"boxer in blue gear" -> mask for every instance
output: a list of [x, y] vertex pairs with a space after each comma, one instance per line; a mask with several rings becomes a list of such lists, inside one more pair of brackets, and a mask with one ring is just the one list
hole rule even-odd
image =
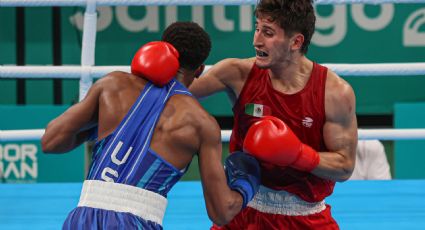
[[[188, 92], [187, 88], [203, 69], [203, 63], [211, 50], [209, 37], [203, 29], [193, 22], [178, 22], [171, 25], [164, 31], [162, 40], [172, 45], [179, 53], [169, 52], [179, 59], [179, 67], [174, 78], [164, 85], [154, 85], [150, 79], [153, 75], [158, 76], [162, 74], [158, 71], [168, 66], [162, 64], [151, 69], [142, 67], [144, 72], [137, 76], [130, 73], [115, 71], [96, 81], [82, 101], [72, 106], [58, 117], [49, 123], [42, 138], [43, 152], [56, 153], [68, 152], [87, 140], [96, 128], [98, 135], [98, 139], [93, 150], [93, 160], [88, 174], [83, 186], [78, 207], [71, 211], [63, 225], [63, 229], [162, 229], [162, 222], [167, 202], [167, 193], [186, 171], [194, 155], [198, 154], [200, 172], [208, 215], [215, 224], [222, 225], [230, 221], [252, 197], [245, 195], [255, 193], [258, 186], [251, 183], [256, 175], [250, 176], [244, 174], [257, 171], [258, 163], [250, 164], [250, 169], [237, 164], [229, 169], [239, 173], [226, 173], [243, 185], [236, 188], [227, 185], [227, 179], [221, 161], [221, 145], [220, 128], [217, 123]], [[160, 50], [169, 45], [154, 49]], [[141, 61], [139, 65], [147, 64]], [[243, 175], [239, 180], [237, 175]]]
[[[92, 229], [118, 228], [124, 226], [136, 229], [161, 229], [163, 214], [165, 210], [167, 193], [185, 172], [187, 167], [180, 171], [166, 161], [149, 147], [155, 125], [168, 99], [176, 94], [190, 95], [186, 88], [174, 79], [161, 89], [148, 82], [135, 103], [115, 131], [95, 144], [93, 160], [89, 173], [83, 185], [83, 190], [78, 207], [70, 213], [64, 224], [63, 229], [85, 229], [88, 225]], [[134, 202], [140, 201], [139, 206], [149, 206], [149, 210], [158, 209], [159, 215], [149, 214], [133, 210]], [[110, 191], [115, 189], [128, 192], [132, 199], [122, 199], [122, 192], [115, 193]], [[143, 191], [142, 196], [133, 195], [139, 191]], [[120, 208], [109, 203], [119, 202]], [[96, 194], [90, 193], [93, 188], [97, 190]], [[115, 186], [110, 186], [107, 182], [114, 182]], [[132, 187], [139, 188], [144, 190], [132, 189]]]

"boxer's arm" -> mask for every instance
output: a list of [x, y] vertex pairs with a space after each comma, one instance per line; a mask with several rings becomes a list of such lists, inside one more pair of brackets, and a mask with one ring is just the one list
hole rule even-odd
[[325, 107], [326, 119], [323, 130], [323, 136], [328, 152], [320, 152], [320, 164], [311, 172], [320, 177], [336, 181], [343, 181], [348, 180], [354, 170], [357, 139], [357, 123], [355, 111], [355, 98], [354, 91], [348, 83], [338, 77], [334, 74], [327, 84], [325, 100]]
[[234, 93], [237, 97], [242, 88], [245, 80], [249, 71], [252, 66], [253, 61], [249, 59], [241, 59], [229, 58], [221, 61], [212, 66], [207, 72], [203, 74], [198, 78], [193, 81], [189, 88], [192, 94], [199, 98], [203, 98], [211, 95], [218, 92], [225, 91], [229, 93]]
[[70, 151], [81, 144], [88, 139], [89, 139], [95, 128], [97, 127], [98, 101], [101, 91], [101, 84], [102, 80], [99, 80], [92, 86], [83, 100], [67, 109], [64, 113], [48, 123], [41, 141], [42, 149], [44, 153], [62, 153]]
[[241, 210], [243, 202], [242, 196], [237, 192], [230, 189], [227, 185], [227, 181], [222, 163], [222, 145], [221, 141], [220, 128], [215, 120], [212, 117], [204, 120], [200, 134], [201, 140], [199, 154], [198, 153], [199, 168], [202, 182], [204, 197], [209, 218], [217, 225], [222, 225], [228, 222]]

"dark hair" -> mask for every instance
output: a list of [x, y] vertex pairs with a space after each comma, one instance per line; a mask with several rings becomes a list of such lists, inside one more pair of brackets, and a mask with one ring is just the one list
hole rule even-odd
[[315, 29], [315, 23], [316, 19], [313, 6], [313, 0], [259, 0], [255, 10], [255, 15], [258, 19], [259, 17], [263, 18], [268, 17], [273, 22], [277, 22], [280, 27], [291, 37], [294, 33], [299, 33], [303, 34], [304, 38], [304, 42], [301, 48], [301, 52], [305, 54], [307, 53], [309, 45]]
[[171, 44], [178, 50], [180, 56], [179, 59], [181, 67], [186, 69], [193, 70], [197, 69], [198, 67], [202, 65], [208, 56], [211, 49], [211, 42], [209, 36], [204, 29], [200, 27], [197, 23], [193, 22], [175, 22], [166, 28], [162, 36], [162, 40]]

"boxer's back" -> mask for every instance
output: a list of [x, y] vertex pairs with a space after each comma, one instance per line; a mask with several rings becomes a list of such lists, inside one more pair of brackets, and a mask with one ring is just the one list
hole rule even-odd
[[[206, 113], [195, 99], [187, 95], [179, 94], [171, 97], [166, 104], [155, 128], [151, 142], [151, 149], [157, 153], [165, 160], [177, 168], [182, 169], [186, 167], [192, 159], [193, 155], [197, 153], [200, 145], [199, 129], [201, 128], [201, 124], [207, 125], [211, 117]], [[113, 72], [103, 79], [101, 92], [99, 98], [99, 139], [105, 138], [115, 130], [130, 110], [144, 88], [147, 82], [146, 80], [124, 72]]]

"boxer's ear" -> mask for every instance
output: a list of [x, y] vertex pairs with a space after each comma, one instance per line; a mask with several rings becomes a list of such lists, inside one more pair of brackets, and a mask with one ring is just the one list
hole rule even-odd
[[197, 78], [202, 74], [205, 68], [205, 64], [202, 64], [200, 67], [199, 66], [195, 72], [194, 77]]

